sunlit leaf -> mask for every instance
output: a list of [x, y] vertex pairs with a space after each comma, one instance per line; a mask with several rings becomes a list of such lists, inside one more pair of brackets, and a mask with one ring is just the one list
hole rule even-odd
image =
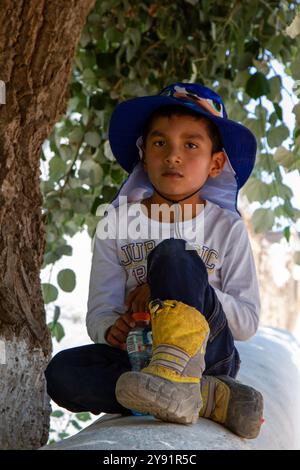
[[262, 203], [268, 200], [269, 192], [269, 185], [263, 182], [262, 181], [252, 177], [247, 182], [243, 189], [243, 191], [246, 195], [249, 202], [251, 202], [258, 201]]
[[69, 269], [64, 269], [59, 272], [57, 276], [57, 281], [59, 286], [63, 291], [68, 292], [72, 292], [74, 289], [76, 285], [76, 276], [73, 270]]
[[256, 209], [251, 218], [254, 229], [256, 233], [265, 232], [272, 229], [275, 220], [275, 216], [273, 211], [270, 209], [266, 209], [262, 208], [260, 209]]
[[52, 412], [51, 415], [53, 417], [59, 418], [60, 417], [64, 416], [64, 412], [61, 410], [56, 410]]
[[43, 296], [45, 304], [47, 304], [56, 300], [58, 296], [58, 292], [57, 288], [53, 285], [49, 283], [43, 283], [42, 286]]
[[268, 143], [271, 147], [278, 147], [283, 141], [289, 137], [289, 129], [283, 124], [276, 127], [272, 127], [267, 133], [267, 137]]
[[87, 144], [91, 146], [96, 148], [100, 144], [101, 140], [99, 135], [100, 134], [94, 131], [92, 132], [88, 132], [84, 135], [84, 139]]
[[91, 419], [91, 416], [89, 412], [79, 412], [81, 413], [76, 413], [76, 415], [75, 415], [78, 420], [85, 422]]
[[276, 150], [276, 151], [274, 155], [274, 160], [279, 164], [286, 168], [290, 168], [290, 167], [294, 162], [295, 159], [293, 153], [289, 151], [285, 148], [281, 146]]

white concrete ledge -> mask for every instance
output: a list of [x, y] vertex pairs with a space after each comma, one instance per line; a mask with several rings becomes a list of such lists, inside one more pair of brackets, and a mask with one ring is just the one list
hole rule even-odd
[[161, 422], [151, 417], [123, 417], [119, 415], [105, 415], [77, 434], [60, 442], [41, 448], [49, 450], [157, 450], [219, 450], [276, 449], [280, 450], [293, 449], [300, 449], [300, 345], [291, 334], [283, 330], [263, 327], [258, 332], [253, 338], [246, 342], [237, 342], [237, 347], [241, 355], [242, 363], [238, 379], [243, 382], [257, 388], [264, 395], [264, 416], [265, 420], [258, 438], [251, 440], [241, 439], [223, 427], [209, 420], [200, 418], [196, 424], [187, 426]]

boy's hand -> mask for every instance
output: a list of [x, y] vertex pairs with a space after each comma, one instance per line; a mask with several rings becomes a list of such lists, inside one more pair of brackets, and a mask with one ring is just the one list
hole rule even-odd
[[144, 285], [138, 286], [132, 291], [129, 294], [125, 302], [128, 309], [126, 313], [120, 316], [110, 328], [106, 331], [105, 338], [110, 345], [126, 351], [126, 341], [129, 331], [134, 328], [135, 324], [131, 314], [137, 312], [149, 312], [148, 305], [150, 301], [150, 287], [146, 282]]
[[108, 343], [112, 346], [116, 347], [123, 350], [127, 350], [126, 344], [126, 340], [129, 332], [135, 325], [135, 323], [131, 316], [131, 312], [127, 312], [119, 317], [111, 327], [106, 331], [105, 338]]
[[145, 283], [136, 287], [134, 290], [130, 292], [125, 302], [129, 312], [130, 310], [132, 313], [139, 312], [149, 312], [149, 308], [148, 305], [150, 301], [150, 289], [149, 284]]

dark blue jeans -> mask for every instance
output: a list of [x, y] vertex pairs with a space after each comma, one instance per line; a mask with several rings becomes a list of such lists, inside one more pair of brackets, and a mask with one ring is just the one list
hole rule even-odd
[[[213, 288], [209, 285], [206, 267], [196, 251], [185, 249], [187, 244], [184, 240], [172, 238], [164, 241], [157, 245], [148, 256], [147, 265], [147, 281], [150, 287], [151, 299], [167, 299], [178, 300], [196, 308], [205, 316], [210, 328], [210, 333], [207, 345], [205, 357], [206, 366], [204, 375], [228, 375], [236, 378], [240, 364], [240, 359], [221, 304], [218, 299]], [[115, 385], [120, 375], [131, 369], [127, 353], [123, 351], [104, 344], [93, 344], [61, 351], [50, 361], [45, 372], [47, 383], [47, 391], [51, 398], [60, 406], [74, 412], [89, 411], [95, 414], [103, 413], [114, 413], [131, 414], [130, 410], [125, 409], [117, 401], [115, 395]]]

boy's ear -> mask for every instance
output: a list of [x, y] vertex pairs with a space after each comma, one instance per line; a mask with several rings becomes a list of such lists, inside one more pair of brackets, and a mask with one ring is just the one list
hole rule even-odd
[[221, 152], [217, 152], [213, 153], [212, 158], [212, 162], [211, 169], [209, 175], [209, 176], [214, 177], [216, 177], [220, 175], [223, 170], [226, 161], [226, 157], [223, 151], [219, 151]]
[[140, 147], [142, 148], [143, 154], [142, 161], [141, 159], [143, 166], [144, 170], [147, 171], [147, 165], [145, 157], [145, 151], [144, 146]]

